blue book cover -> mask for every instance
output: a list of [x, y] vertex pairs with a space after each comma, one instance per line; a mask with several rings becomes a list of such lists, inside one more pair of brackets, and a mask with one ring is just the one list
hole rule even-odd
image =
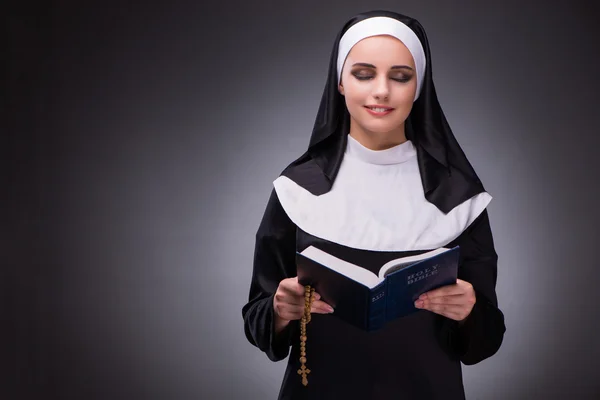
[[414, 305], [415, 300], [423, 293], [442, 286], [456, 283], [459, 257], [459, 245], [452, 248], [441, 248], [415, 255], [397, 258], [382, 265], [378, 275], [356, 264], [341, 259], [313, 246], [309, 246], [301, 252], [296, 252], [297, 271], [300, 285], [312, 285], [325, 301], [335, 309], [333, 315], [363, 330], [372, 331], [382, 328], [387, 322], [407, 315], [418, 310]]

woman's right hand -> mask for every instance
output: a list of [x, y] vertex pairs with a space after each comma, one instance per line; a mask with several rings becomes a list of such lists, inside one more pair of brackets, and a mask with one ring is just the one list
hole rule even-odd
[[[275, 325], [279, 328], [278, 331], [282, 329], [292, 320], [300, 320], [304, 314], [305, 304], [305, 287], [298, 282], [298, 276], [292, 278], [288, 278], [281, 281], [274, 296], [273, 305], [277, 320]], [[315, 296], [311, 308], [311, 313], [328, 314], [333, 312], [333, 308], [328, 304], [321, 300], [319, 294], [315, 292]]]

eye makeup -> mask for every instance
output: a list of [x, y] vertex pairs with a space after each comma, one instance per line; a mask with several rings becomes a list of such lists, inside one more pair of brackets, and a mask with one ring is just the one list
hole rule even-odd
[[[374, 78], [376, 74], [369, 71], [360, 70], [356, 70], [351, 72], [351, 73], [357, 80], [362, 81], [366, 81]], [[400, 74], [393, 73], [390, 77], [392, 80], [403, 83], [410, 81], [412, 79], [412, 75]]]

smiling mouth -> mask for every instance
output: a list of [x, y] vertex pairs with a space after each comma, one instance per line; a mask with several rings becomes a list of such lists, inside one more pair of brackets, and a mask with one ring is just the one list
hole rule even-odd
[[383, 116], [387, 115], [392, 112], [394, 108], [387, 107], [383, 107], [365, 106], [366, 109], [371, 115], [376, 116]]
[[365, 106], [365, 108], [366, 108], [373, 111], [378, 112], [383, 112], [392, 111], [393, 109], [394, 108], [386, 107], [377, 107]]

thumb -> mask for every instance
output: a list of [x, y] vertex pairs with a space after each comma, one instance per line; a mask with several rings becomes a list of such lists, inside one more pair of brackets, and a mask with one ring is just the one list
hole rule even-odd
[[[299, 279], [296, 275], [293, 279], [293, 281], [297, 283], [299, 288], [299, 294], [302, 294], [302, 296], [305, 292], [305, 286], [304, 286], [299, 283]], [[316, 292], [315, 291], [314, 298], [316, 300], [320, 300], [321, 296]]]

